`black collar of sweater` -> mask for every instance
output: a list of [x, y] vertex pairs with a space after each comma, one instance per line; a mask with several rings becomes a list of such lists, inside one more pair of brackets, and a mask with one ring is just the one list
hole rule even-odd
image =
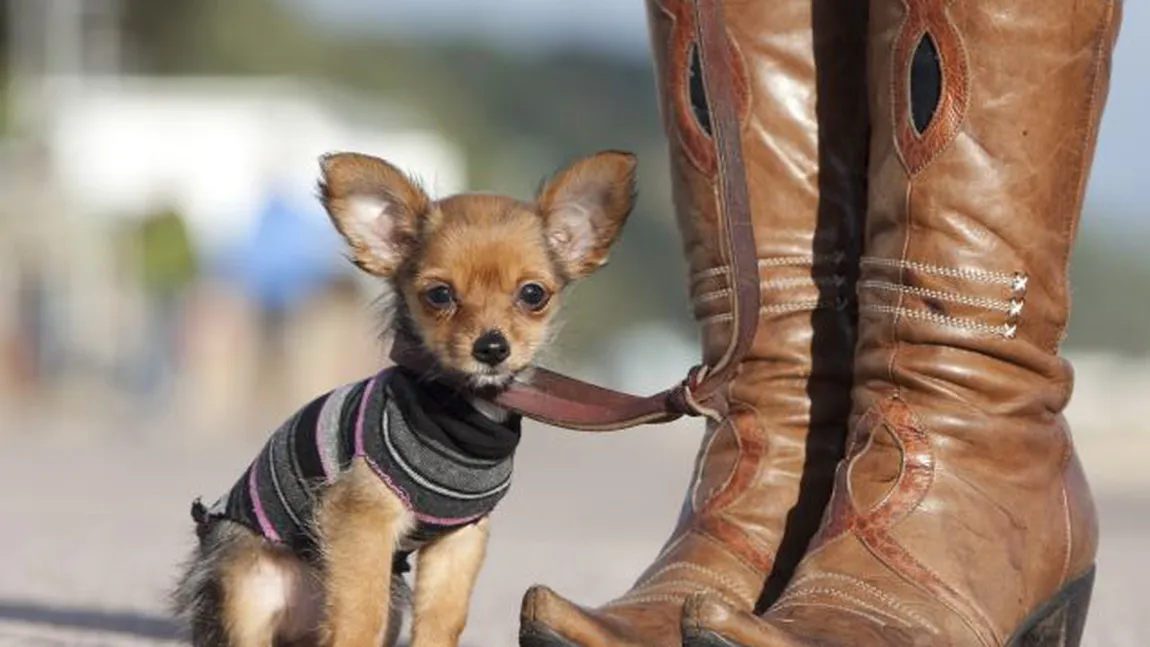
[[395, 367], [390, 384], [392, 394], [409, 427], [419, 436], [431, 439], [466, 456], [487, 460], [502, 460], [511, 456], [517, 448], [521, 434], [521, 416], [510, 412], [505, 422], [495, 422], [475, 409], [461, 392], [443, 383], [421, 379], [414, 373], [402, 367]]

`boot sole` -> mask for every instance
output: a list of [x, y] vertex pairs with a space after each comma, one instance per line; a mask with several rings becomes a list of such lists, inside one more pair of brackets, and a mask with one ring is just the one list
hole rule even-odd
[[575, 643], [570, 641], [546, 626], [535, 622], [530, 622], [522, 627], [519, 634], [519, 647], [580, 647]]
[[[1028, 616], [1007, 643], [1005, 647], [1080, 647], [1095, 578], [1095, 567], [1091, 568], [1086, 574], [1068, 584], [1057, 594]], [[702, 629], [684, 629], [683, 647], [742, 647], [736, 643], [713, 631]]]

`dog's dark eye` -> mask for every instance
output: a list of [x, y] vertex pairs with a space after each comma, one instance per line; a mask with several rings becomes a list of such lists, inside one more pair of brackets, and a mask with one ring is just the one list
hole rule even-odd
[[547, 290], [541, 285], [537, 283], [527, 283], [520, 287], [519, 294], [519, 299], [524, 305], [533, 310], [541, 309], [548, 301], [550, 296]]
[[423, 296], [424, 300], [432, 307], [438, 309], [446, 309], [450, 307], [454, 304], [454, 294], [450, 286], [443, 284], [437, 284], [424, 291]]

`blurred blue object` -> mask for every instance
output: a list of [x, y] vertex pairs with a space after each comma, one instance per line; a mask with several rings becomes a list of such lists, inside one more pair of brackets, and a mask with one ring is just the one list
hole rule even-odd
[[249, 236], [224, 254], [221, 268], [225, 279], [234, 282], [265, 311], [286, 312], [324, 287], [343, 270], [345, 262], [341, 254], [341, 241], [324, 214], [302, 207], [299, 202], [290, 200], [282, 193], [272, 192], [257, 216], [254, 228]]

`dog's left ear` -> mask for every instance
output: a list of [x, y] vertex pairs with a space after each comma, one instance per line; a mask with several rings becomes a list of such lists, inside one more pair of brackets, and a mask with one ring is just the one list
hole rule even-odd
[[606, 151], [577, 161], [545, 183], [537, 199], [537, 205], [545, 221], [547, 242], [569, 278], [578, 279], [587, 276], [606, 263], [609, 250], [624, 224], [634, 205], [636, 157], [628, 152]]

